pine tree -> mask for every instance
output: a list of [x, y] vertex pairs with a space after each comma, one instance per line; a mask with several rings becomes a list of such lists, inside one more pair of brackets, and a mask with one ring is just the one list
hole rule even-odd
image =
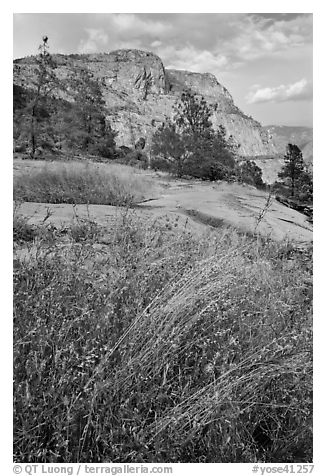
[[[154, 157], [153, 162], [154, 168], [165, 170], [170, 172], [178, 177], [182, 177], [186, 172], [187, 166], [187, 161], [189, 157], [186, 146], [184, 137], [176, 131], [176, 125], [169, 121], [164, 124], [157, 130], [152, 139], [151, 150]], [[163, 157], [163, 160], [162, 160], [158, 157]]]
[[278, 175], [283, 180], [285, 184], [290, 183], [291, 197], [294, 197], [297, 190], [297, 185], [299, 184], [299, 180], [305, 170], [305, 167], [303, 159], [302, 153], [298, 146], [294, 144], [288, 144], [286, 153], [284, 159], [285, 164], [282, 168]]
[[99, 154], [106, 157], [110, 157], [114, 155], [115, 143], [114, 139], [116, 134], [106, 120], [106, 111], [100, 84], [99, 82], [90, 71], [84, 68], [76, 68], [70, 75], [67, 81], [67, 88], [72, 98], [73, 102], [66, 121], [70, 124], [70, 141], [71, 145], [89, 153]]
[[182, 95], [179, 103], [175, 108], [175, 114], [172, 120], [160, 127], [154, 135], [152, 141], [152, 154], [158, 158], [153, 160], [155, 166], [169, 170], [177, 176], [188, 175], [199, 178], [211, 180], [227, 179], [232, 175], [235, 164], [235, 145], [227, 138], [225, 129], [221, 125], [215, 132], [210, 119], [211, 111], [204, 98], [200, 98], [186, 90]]
[[26, 108], [27, 116], [29, 116], [29, 132], [30, 154], [31, 158], [35, 158], [35, 154], [38, 143], [38, 138], [40, 134], [40, 128], [39, 126], [44, 118], [49, 117], [49, 111], [47, 105], [47, 99], [57, 86], [57, 79], [55, 73], [56, 64], [49, 52], [48, 37], [43, 35], [42, 43], [39, 47], [39, 54], [36, 58], [36, 65], [35, 74], [33, 96]]
[[179, 129], [184, 133], [199, 136], [205, 135], [205, 136], [213, 134], [212, 124], [210, 120], [211, 112], [206, 102], [203, 97], [199, 98], [197, 97], [189, 91], [186, 91], [182, 93], [180, 102], [175, 109], [175, 113], [174, 120]]

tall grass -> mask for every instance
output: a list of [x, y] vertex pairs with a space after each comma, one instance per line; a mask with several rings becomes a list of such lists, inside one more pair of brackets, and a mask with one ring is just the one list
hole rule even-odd
[[14, 366], [15, 382], [15, 459], [20, 462], [195, 462], [312, 461], [312, 443], [311, 282], [310, 256], [298, 253], [287, 243], [261, 242], [222, 228], [198, 242], [186, 233], [172, 234], [153, 222], [145, 222], [126, 213], [117, 223], [108, 246], [94, 246], [93, 241], [71, 242], [64, 247], [35, 241], [37, 252], [26, 259], [18, 256], [15, 272]]
[[40, 170], [36, 169], [26, 173], [21, 173], [14, 179], [14, 199], [18, 201], [28, 201], [48, 203], [82, 203], [116, 205], [132, 205], [143, 199], [152, 187], [149, 180], [140, 174], [135, 174], [134, 169], [123, 165], [83, 163], [78, 162], [62, 164], [58, 162], [53, 166], [49, 165]]

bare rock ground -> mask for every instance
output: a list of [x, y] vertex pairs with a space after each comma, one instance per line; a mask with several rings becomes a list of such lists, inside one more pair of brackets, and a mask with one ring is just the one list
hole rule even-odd
[[[168, 180], [162, 175], [149, 172], [148, 174], [158, 185], [156, 195], [140, 204], [133, 210], [134, 214], [144, 218], [150, 218], [174, 223], [178, 229], [184, 228], [196, 234], [204, 233], [209, 229], [225, 225], [233, 227], [245, 232], [258, 233], [276, 240], [288, 239], [303, 245], [312, 242], [313, 236], [312, 225], [307, 221], [306, 216], [277, 202], [273, 197], [270, 206], [266, 209], [268, 194], [248, 185], [232, 184], [221, 182], [212, 184], [194, 181]], [[105, 226], [109, 231], [116, 218], [123, 210], [116, 207], [104, 205], [79, 205], [38, 203], [26, 202], [19, 207], [19, 213], [28, 218], [30, 223], [41, 224], [46, 216], [50, 215], [47, 221], [57, 226], [64, 226], [76, 218], [89, 218], [100, 225]]]
[[221, 182], [214, 184], [197, 183], [181, 186], [173, 186], [162, 196], [147, 203], [147, 208], [154, 207], [189, 215], [193, 220], [198, 221], [207, 226], [216, 226], [223, 223], [248, 232], [258, 232], [267, 235], [276, 240], [280, 240], [285, 238], [301, 242], [312, 242], [312, 226], [303, 214], [281, 204], [272, 198], [271, 204], [264, 214], [268, 198], [268, 194], [248, 185], [232, 184]]

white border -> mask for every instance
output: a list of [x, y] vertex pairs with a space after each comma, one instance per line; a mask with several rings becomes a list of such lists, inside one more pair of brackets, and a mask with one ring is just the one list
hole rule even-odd
[[[14, 13], [166, 13], [251, 13], [255, 12], [266, 13], [314, 13], [314, 19], [314, 103], [314, 162], [315, 208], [314, 229], [315, 255], [314, 262], [315, 321], [314, 328], [314, 461], [316, 466], [313, 475], [325, 475], [322, 464], [325, 460], [324, 454], [325, 402], [324, 370], [325, 326], [324, 306], [322, 291], [325, 286], [323, 281], [325, 260], [324, 242], [326, 213], [323, 208], [326, 175], [325, 170], [326, 157], [322, 145], [322, 140], [325, 136], [325, 80], [325, 37], [326, 23], [322, 2], [277, 0], [271, 2], [251, 1], [242, 2], [229, 0], [218, 5], [214, 2], [200, 1], [191, 5], [169, 0], [160, 3], [151, 1], [128, 2], [120, 1], [111, 5], [108, 12], [109, 1], [78, 2], [64, 1], [49, 2], [33, 1], [25, 2], [21, 0], [2, 7], [1, 44], [1, 53], [2, 69], [1, 76], [2, 105], [1, 112], [2, 149], [1, 159], [2, 163], [1, 178], [1, 201], [2, 207], [1, 226], [1, 264], [2, 272], [1, 279], [3, 328], [1, 335], [1, 362], [3, 363], [1, 375], [1, 452], [0, 461], [6, 465], [3, 474], [12, 474], [12, 397], [12, 371], [11, 367], [12, 343], [11, 333], [12, 305], [12, 161], [12, 49], [10, 45], [13, 35], [12, 26]], [[238, 464], [179, 465], [173, 474], [183, 474], [201, 471], [214, 475], [251, 474], [252, 465]]]

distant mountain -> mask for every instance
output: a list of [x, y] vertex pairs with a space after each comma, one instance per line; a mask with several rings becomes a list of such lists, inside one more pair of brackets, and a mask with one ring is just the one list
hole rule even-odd
[[302, 150], [304, 159], [307, 162], [311, 163], [313, 159], [313, 129], [308, 127], [284, 126], [269, 125], [263, 127], [267, 134], [269, 139], [272, 143], [277, 153], [284, 155], [283, 154], [285, 153], [287, 144], [291, 143], [296, 145]]
[[268, 137], [269, 142], [275, 151], [273, 155], [269, 156], [253, 158], [256, 163], [263, 171], [263, 180], [268, 183], [273, 183], [278, 179], [278, 175], [284, 164], [284, 156], [286, 152], [286, 148], [289, 143], [296, 144], [302, 151], [305, 162], [310, 166], [312, 166], [313, 158], [313, 129], [308, 127], [294, 126], [285, 126], [270, 125], [262, 127]]

